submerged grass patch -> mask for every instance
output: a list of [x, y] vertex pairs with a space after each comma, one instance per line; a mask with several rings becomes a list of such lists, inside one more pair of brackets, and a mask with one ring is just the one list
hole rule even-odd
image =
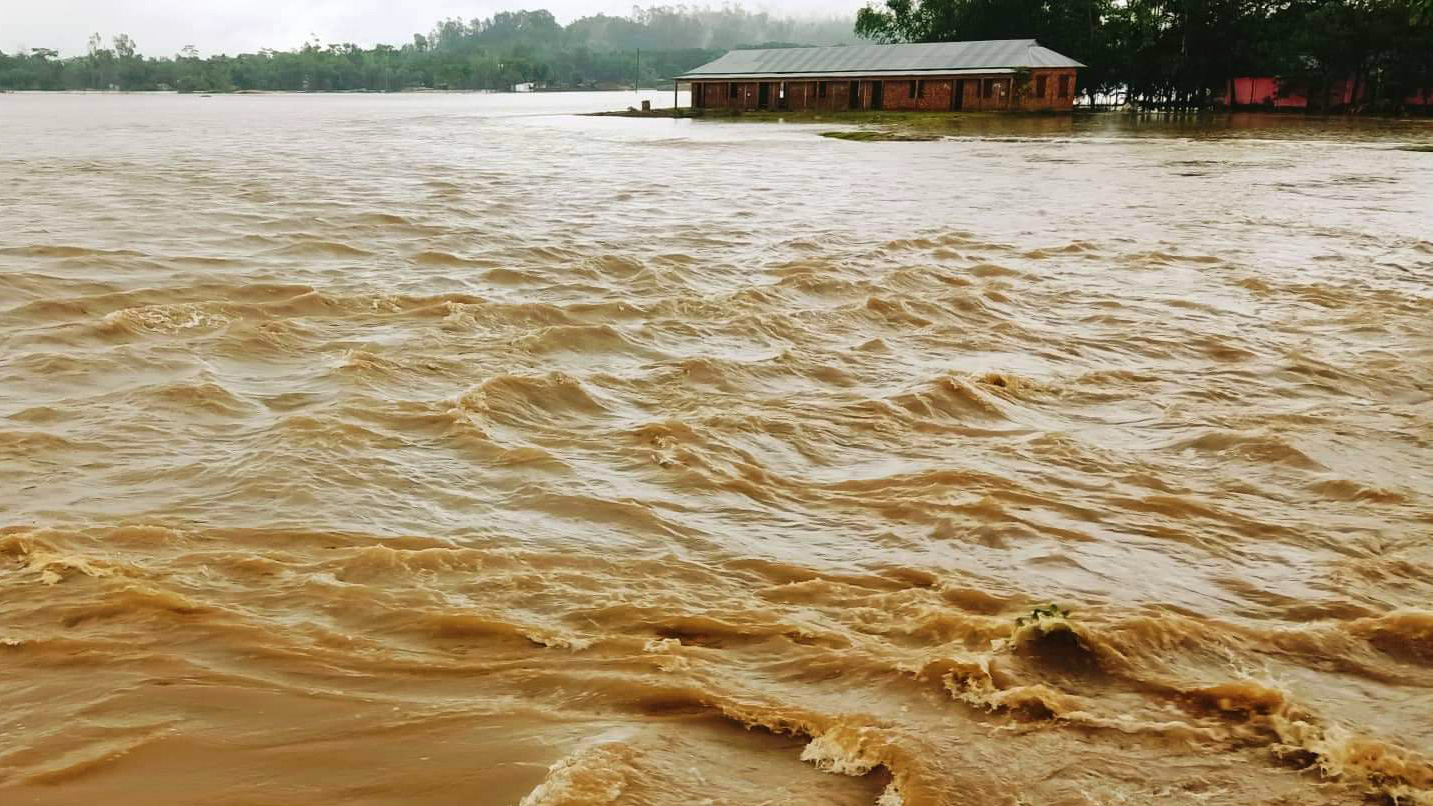
[[832, 131], [822, 132], [821, 136], [828, 138], [862, 142], [926, 142], [941, 139], [938, 135], [914, 132], [905, 132], [885, 130], [858, 130], [854, 131]]
[[1398, 150], [1421, 153], [1433, 153], [1433, 144], [1428, 145], [1411, 145], [1401, 146]]

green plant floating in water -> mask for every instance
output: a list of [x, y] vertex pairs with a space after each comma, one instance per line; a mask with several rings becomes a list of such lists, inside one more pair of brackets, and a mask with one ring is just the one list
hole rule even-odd
[[1062, 608], [1055, 604], [1050, 604], [1045, 606], [1032, 609], [1030, 615], [1017, 618], [1015, 622], [1017, 627], [1022, 627], [1028, 624], [1038, 624], [1044, 620], [1062, 619], [1067, 620], [1071, 617], [1072, 612]]
[[941, 139], [939, 136], [927, 133], [867, 130], [835, 131], [822, 132], [821, 136], [834, 139], [862, 142], [927, 142]]

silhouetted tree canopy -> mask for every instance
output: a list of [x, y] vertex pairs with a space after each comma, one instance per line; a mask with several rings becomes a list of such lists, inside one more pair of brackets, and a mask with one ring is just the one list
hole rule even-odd
[[1079, 76], [1083, 92], [1127, 90], [1133, 98], [1176, 106], [1204, 106], [1238, 76], [1275, 76], [1308, 90], [1311, 98], [1328, 98], [1328, 86], [1351, 79], [1371, 109], [1397, 109], [1411, 96], [1433, 91], [1433, 0], [886, 0], [882, 6], [869, 6], [857, 12], [856, 31], [861, 37], [884, 42], [906, 42], [1030, 38], [1089, 65]]

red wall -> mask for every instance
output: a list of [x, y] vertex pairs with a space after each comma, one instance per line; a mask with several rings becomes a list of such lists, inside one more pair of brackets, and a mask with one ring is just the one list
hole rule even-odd
[[[1243, 77], [1232, 80], [1232, 106], [1271, 106], [1277, 109], [1307, 109], [1309, 105], [1309, 95], [1305, 89], [1295, 85], [1281, 86], [1281, 81], [1274, 77]], [[1354, 80], [1333, 81], [1329, 87], [1328, 107], [1338, 107], [1347, 106], [1354, 103]], [[1427, 97], [1416, 95], [1407, 99], [1406, 103], [1413, 106], [1429, 105], [1433, 98], [1433, 92]], [[1218, 100], [1225, 105], [1231, 105], [1228, 90]], [[1360, 100], [1365, 100], [1368, 89], [1366, 84], [1359, 89]]]
[[1232, 82], [1234, 105], [1268, 105], [1292, 107], [1303, 107], [1308, 104], [1305, 97], [1278, 99], [1278, 80], [1270, 77], [1246, 77], [1236, 79]]

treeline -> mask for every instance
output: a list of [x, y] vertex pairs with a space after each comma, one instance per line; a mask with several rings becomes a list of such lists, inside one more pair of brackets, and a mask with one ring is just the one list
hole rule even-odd
[[1305, 92], [1313, 109], [1341, 106], [1344, 96], [1356, 99], [1350, 106], [1368, 111], [1400, 111], [1411, 97], [1433, 92], [1433, 0], [885, 0], [884, 7], [868, 7], [857, 13], [856, 32], [864, 38], [890, 42], [918, 42], [1031, 37], [1090, 66], [1080, 72], [1080, 90], [1085, 93], [1115, 93], [1147, 106], [1167, 108], [1203, 108], [1225, 94], [1233, 77], [1278, 76], [1284, 86]]
[[582, 18], [563, 26], [546, 10], [499, 13], [485, 19], [441, 21], [429, 34], [417, 34], [402, 46], [308, 43], [295, 50], [262, 50], [256, 53], [202, 57], [192, 46], [173, 57], [144, 57], [130, 36], [115, 36], [108, 47], [96, 33], [85, 55], [63, 58], [53, 49], [35, 48], [26, 53], [0, 54], [0, 90], [72, 90], [99, 89], [222, 92], [241, 90], [321, 91], [395, 91], [418, 88], [503, 90], [529, 82], [555, 88], [578, 88], [640, 84], [647, 87], [710, 60], [729, 49], [773, 43], [836, 44], [855, 40], [848, 18], [817, 21], [785, 19], [732, 7], [713, 9], [681, 7], [640, 8], [627, 17], [600, 15]]
[[1433, 95], [1433, 0], [887, 0], [858, 12], [854, 32], [848, 20], [807, 21], [778, 18], [729, 6], [718, 9], [661, 6], [621, 16], [591, 15], [564, 26], [545, 10], [498, 13], [486, 19], [449, 19], [400, 46], [308, 43], [298, 49], [203, 57], [192, 47], [172, 57], [143, 57], [130, 37], [91, 38], [87, 54], [65, 58], [46, 47], [0, 57], [0, 89], [29, 90], [115, 89], [220, 92], [239, 90], [325, 91], [431, 89], [509, 89], [528, 82], [558, 89], [655, 84], [735, 48], [774, 44], [837, 45], [860, 37], [886, 42], [1033, 38], [1088, 65], [1079, 77], [1081, 93], [1116, 95], [1151, 107], [1207, 108], [1241, 76], [1277, 76], [1283, 86], [1306, 94], [1313, 109], [1336, 107], [1352, 97], [1354, 109], [1398, 112], [1411, 97]]

